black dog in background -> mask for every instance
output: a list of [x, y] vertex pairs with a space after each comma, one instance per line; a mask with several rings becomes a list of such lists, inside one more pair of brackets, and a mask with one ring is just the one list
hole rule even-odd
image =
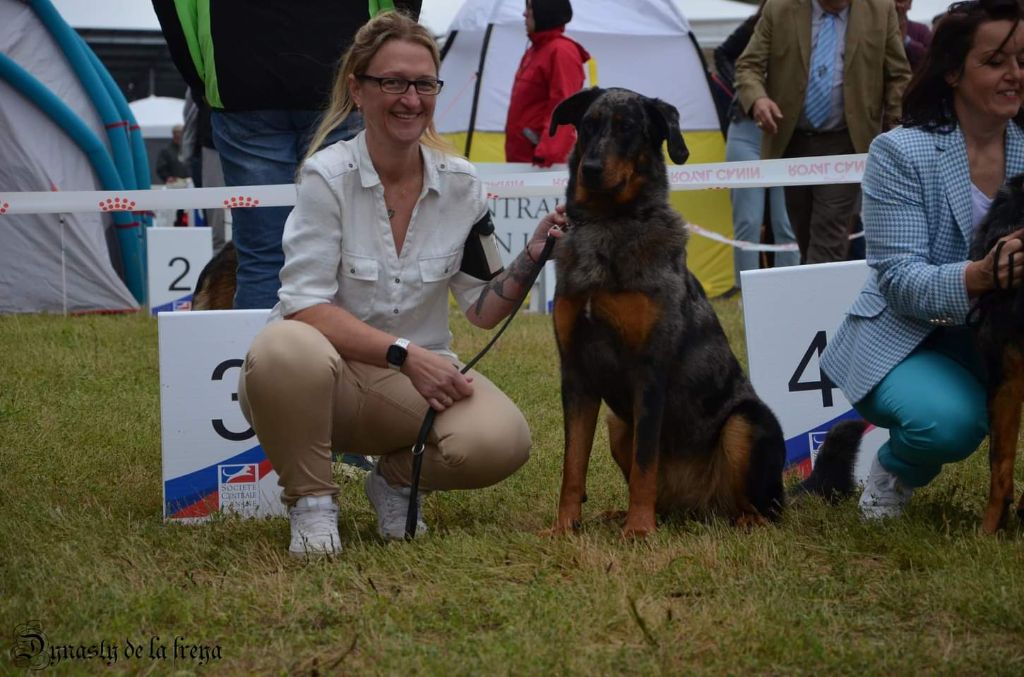
[[[570, 158], [566, 201], [569, 229], [556, 251], [557, 278], [553, 316], [560, 361], [565, 440], [563, 478], [553, 535], [578, 527], [598, 412], [603, 401], [611, 411], [608, 420], [611, 451], [630, 488], [623, 537], [641, 537], [655, 530], [657, 513], [714, 513], [731, 519], [739, 526], [764, 524], [779, 517], [785, 502], [783, 482], [786, 443], [775, 415], [756, 394], [735, 356], [699, 281], [687, 267], [685, 221], [670, 206], [663, 144], [674, 162], [684, 163], [688, 156], [675, 107], [628, 90], [592, 88], [567, 98], [553, 112], [551, 134], [560, 123], [575, 126], [579, 138]], [[864, 423], [851, 434], [830, 434], [810, 480], [800, 490], [830, 496], [852, 491], [852, 468]]]
[[[1024, 392], [1024, 291], [1021, 287], [1013, 288], [1011, 283], [1002, 286], [996, 277], [996, 288], [977, 299], [968, 322], [975, 326], [976, 343], [986, 371], [987, 406], [990, 429], [990, 445], [989, 456], [991, 476], [989, 496], [982, 526], [984, 532], [992, 534], [1004, 525], [1014, 492], [1013, 473]], [[970, 252], [971, 261], [982, 260], [1004, 238], [1020, 228], [1024, 222], [1024, 174], [1012, 178], [996, 197], [987, 215], [977, 228]], [[1016, 509], [1019, 517], [1024, 520], [1024, 494]]]

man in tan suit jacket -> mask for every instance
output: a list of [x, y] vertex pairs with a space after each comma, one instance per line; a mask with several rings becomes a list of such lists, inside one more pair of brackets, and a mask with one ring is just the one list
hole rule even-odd
[[[872, 139], [880, 132], [898, 124], [903, 90], [912, 75], [904, 51], [894, 0], [767, 0], [750, 42], [736, 63], [736, 89], [740, 104], [763, 130], [762, 157], [767, 159], [866, 152]], [[849, 227], [859, 208], [859, 187], [856, 183], [786, 188], [787, 208], [800, 246], [802, 263], [818, 263], [846, 259]], [[829, 114], [817, 127], [809, 121], [805, 108], [812, 56], [825, 21], [835, 18], [836, 33]]]

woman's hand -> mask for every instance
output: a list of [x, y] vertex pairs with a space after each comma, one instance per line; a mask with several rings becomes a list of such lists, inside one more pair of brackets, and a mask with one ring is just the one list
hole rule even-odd
[[535, 264], [538, 260], [549, 235], [560, 238], [565, 235], [567, 221], [564, 204], [559, 204], [540, 221], [526, 248], [527, 254]]
[[442, 412], [458, 401], [472, 395], [472, 378], [462, 374], [457, 366], [448, 359], [414, 344], [408, 346], [408, 354], [401, 370], [410, 380], [415, 388], [426, 400], [429, 406], [438, 412]]
[[[994, 277], [998, 276], [998, 288], [1002, 289], [1021, 286], [1024, 273], [1024, 227], [1002, 238], [998, 242], [983, 259], [969, 263], [965, 272], [965, 281], [969, 297], [973, 297], [996, 288]], [[1004, 243], [1001, 250], [998, 243]]]

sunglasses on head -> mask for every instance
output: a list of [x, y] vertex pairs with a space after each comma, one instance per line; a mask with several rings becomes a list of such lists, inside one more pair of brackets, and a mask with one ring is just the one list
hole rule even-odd
[[1021, 5], [1019, 0], [965, 0], [953, 3], [947, 8], [947, 13], [954, 14], [967, 13], [979, 9], [989, 13], [1002, 13], [1008, 11], [1021, 11]]

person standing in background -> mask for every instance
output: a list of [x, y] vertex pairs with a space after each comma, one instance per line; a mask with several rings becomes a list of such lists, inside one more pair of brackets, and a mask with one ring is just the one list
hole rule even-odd
[[[213, 143], [210, 119], [211, 111], [203, 102], [201, 97], [197, 99], [189, 88], [186, 94], [184, 110], [185, 126], [182, 147], [182, 157], [190, 169], [194, 187], [219, 187], [225, 185], [219, 157]], [[206, 226], [211, 229], [212, 241], [212, 250], [215, 254], [223, 248], [227, 241], [226, 236], [225, 208], [210, 208], [202, 210]]]
[[[189, 178], [189, 170], [182, 158], [183, 125], [175, 125], [172, 130], [172, 139], [158, 154], [155, 169], [158, 178], [165, 186], [170, 185], [177, 187], [185, 187], [185, 181]], [[184, 227], [188, 225], [188, 221], [185, 210], [179, 208], [175, 213], [173, 227]]]
[[155, 169], [158, 179], [165, 184], [175, 182], [189, 177], [189, 170], [181, 158], [181, 148], [183, 129], [183, 125], [175, 125], [172, 130], [172, 140], [162, 148], [158, 155]]
[[[770, 219], [775, 245], [795, 244], [796, 240], [786, 210], [784, 189], [780, 186], [769, 188], [743, 188], [729, 190], [732, 209], [734, 238], [742, 242], [759, 243], [765, 208], [766, 194], [769, 202]], [[762, 131], [743, 111], [735, 96], [730, 107], [726, 146], [726, 161], [748, 161], [761, 159]], [[756, 12], [739, 26], [714, 52], [715, 65], [720, 77], [731, 84], [734, 80], [736, 60], [746, 47], [767, 0], [761, 0]], [[735, 288], [741, 288], [741, 271], [759, 268], [759, 252], [734, 248]], [[799, 251], [775, 252], [774, 263], [776, 267], [799, 265]]]
[[[416, 19], [422, 0], [267, 0], [257, 3], [235, 0], [200, 3], [195, 0], [152, 0], [174, 62], [194, 92], [201, 92], [212, 110], [211, 121], [215, 145], [220, 155], [226, 185], [235, 186], [294, 183], [298, 167], [327, 102], [338, 59], [358, 29], [376, 13], [389, 9], [400, 9]], [[232, 209], [232, 238], [238, 254], [235, 308], [270, 308], [276, 303], [284, 257], [281, 242], [289, 206]], [[355, 114], [327, 138], [325, 145], [353, 137], [362, 127], [361, 115]]]
[[[864, 153], [874, 136], [899, 124], [901, 95], [911, 75], [901, 37], [894, 0], [767, 0], [748, 45], [736, 63], [737, 94], [742, 107], [763, 130], [762, 159], [768, 159]], [[860, 191], [858, 184], [833, 184], [785, 188], [787, 211], [799, 245], [802, 263], [819, 263], [845, 260], [848, 252], [850, 225], [859, 208]]]
[[584, 81], [583, 64], [591, 58], [583, 47], [564, 35], [565, 25], [572, 19], [572, 8], [569, 0], [526, 0], [524, 15], [530, 44], [519, 65], [511, 95], [505, 131], [505, 153], [507, 162], [528, 162], [541, 167], [548, 167], [556, 163], [565, 163], [575, 141], [575, 133], [571, 126], [561, 126], [553, 137], [549, 133], [551, 113], [560, 102], [581, 89]]
[[931, 31], [927, 25], [910, 20], [907, 15], [913, 4], [913, 0], [894, 0], [896, 8], [901, 32], [908, 60], [912, 69], [915, 73], [923, 61], [926, 52], [931, 42], [932, 36]]

